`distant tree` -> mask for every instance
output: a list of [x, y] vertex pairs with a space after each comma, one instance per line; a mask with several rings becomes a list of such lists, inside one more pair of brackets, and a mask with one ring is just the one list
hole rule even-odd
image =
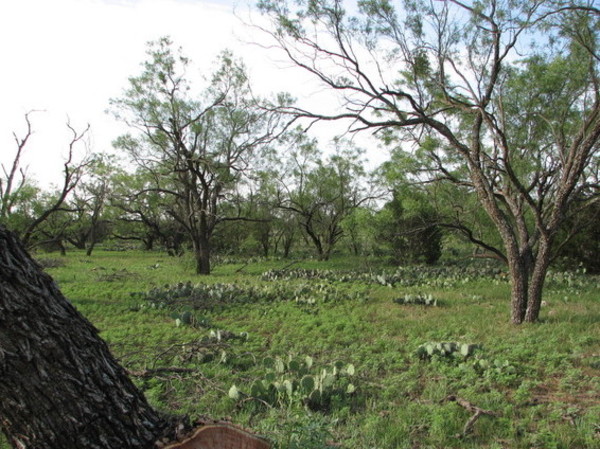
[[193, 246], [197, 274], [210, 274], [211, 239], [216, 226], [225, 219], [220, 213], [220, 206], [248, 170], [261, 147], [273, 139], [278, 128], [278, 114], [260, 106], [259, 102], [252, 94], [244, 66], [227, 52], [221, 54], [208, 88], [197, 97], [192, 96], [185, 75], [189, 60], [173, 49], [171, 41], [166, 37], [149, 45], [148, 58], [140, 76], [130, 78], [130, 86], [121, 98], [111, 101], [116, 114], [136, 130], [136, 134], [124, 136], [117, 140], [116, 146], [126, 151], [141, 168], [150, 174], [155, 184], [147, 189], [169, 198], [172, 205], [165, 212], [184, 229]]
[[392, 252], [392, 260], [396, 263], [420, 263], [435, 264], [442, 255], [442, 230], [439, 224], [439, 217], [433, 207], [428, 204], [423, 196], [413, 190], [412, 194], [407, 192], [402, 195], [398, 192], [394, 192], [392, 199], [384, 205], [379, 217], [378, 226], [378, 235], [381, 241], [385, 241], [390, 245]]
[[364, 207], [358, 207], [350, 215], [345, 218], [341, 224], [350, 246], [351, 251], [355, 255], [364, 255], [373, 253], [375, 242], [375, 235], [374, 231], [375, 223], [375, 213], [372, 208]]
[[[89, 162], [89, 158], [87, 154], [82, 157], [79, 162], [76, 162], [76, 147], [83, 143], [89, 129], [89, 125], [82, 132], [76, 131], [68, 121], [67, 126], [71, 134], [71, 139], [68, 145], [68, 156], [63, 165], [63, 176], [62, 185], [53, 193], [45, 196], [44, 201], [36, 197], [40, 192], [28, 178], [26, 171], [22, 166], [22, 158], [27, 150], [27, 145], [32, 135], [33, 130], [30, 116], [32, 112], [25, 114], [26, 130], [23, 137], [18, 137], [16, 133], [13, 134], [17, 148], [12, 163], [9, 167], [2, 164], [3, 175], [0, 179], [0, 224], [8, 225], [19, 234], [25, 245], [32, 247], [35, 243], [35, 234], [39, 226], [54, 214], [64, 210], [65, 201], [80, 181]], [[10, 217], [15, 213], [20, 217], [15, 220]]]
[[473, 2], [447, 1], [404, 1], [404, 7], [395, 7], [389, 0], [367, 0], [359, 2], [359, 17], [348, 17], [341, 0], [310, 1], [262, 0], [259, 5], [274, 21], [269, 35], [293, 62], [314, 75], [340, 97], [344, 111], [309, 110], [293, 106], [285, 110], [296, 117], [314, 120], [351, 120], [353, 131], [374, 130], [385, 142], [402, 148], [420, 162], [419, 174], [427, 183], [452, 183], [465, 187], [468, 194], [476, 196], [495, 228], [503, 244], [498, 247], [479, 241], [507, 263], [511, 282], [511, 319], [513, 323], [532, 322], [539, 318], [542, 290], [561, 226], [572, 203], [584, 193], [590, 204], [597, 200], [600, 132], [599, 31], [600, 10], [587, 0], [489, 0]]
[[71, 211], [71, 222], [66, 231], [65, 238], [79, 249], [85, 249], [88, 256], [92, 254], [96, 244], [108, 237], [110, 233], [110, 223], [106, 218], [105, 213], [111, 193], [111, 178], [117, 169], [106, 155], [96, 155], [89, 163], [87, 176], [80, 182], [74, 191], [72, 200], [70, 201]]
[[49, 194], [40, 188], [31, 180], [26, 180], [18, 189], [11, 194], [11, 205], [8, 212], [0, 222], [10, 229], [17, 233], [23, 232], [34, 221], [36, 217], [45, 207]]
[[157, 185], [168, 186], [165, 179], [155, 179], [156, 174], [139, 168], [136, 173], [131, 174], [121, 173], [113, 178], [112, 193], [110, 200], [111, 207], [114, 211], [113, 230], [113, 236], [119, 240], [141, 242], [145, 250], [151, 250], [158, 246], [165, 248], [170, 255], [183, 255], [187, 232], [181, 224], [172, 218], [169, 212], [174, 205], [171, 196], [157, 189]]
[[51, 215], [37, 230], [38, 236], [36, 244], [36, 247], [48, 251], [60, 251], [60, 254], [64, 256], [67, 252], [67, 237], [69, 233], [69, 230], [73, 223], [75, 211], [71, 210], [62, 210]]
[[314, 141], [306, 137], [304, 133], [295, 133], [291, 138], [291, 148], [287, 152], [288, 160], [279, 180], [279, 207], [295, 214], [304, 233], [316, 250], [319, 259], [328, 260], [334, 248], [344, 233], [342, 222], [358, 208], [374, 198], [368, 187], [361, 157], [361, 151], [345, 141], [337, 140], [335, 151], [324, 160]]
[[248, 200], [251, 211], [249, 215], [255, 219], [250, 228], [253, 236], [259, 244], [262, 255], [266, 257], [276, 252], [276, 243], [279, 220], [277, 206], [277, 175], [272, 171], [266, 169], [255, 174], [256, 181], [254, 187], [248, 196]]
[[280, 155], [274, 155], [271, 160], [266, 162], [266, 167], [254, 174], [255, 182], [249, 200], [252, 206], [252, 216], [257, 219], [251, 226], [252, 233], [259, 245], [264, 256], [281, 254], [285, 259], [289, 257], [295, 241], [299, 234], [299, 224], [296, 214], [292, 211], [279, 207], [281, 198], [280, 189], [280, 175], [276, 161], [280, 161]]

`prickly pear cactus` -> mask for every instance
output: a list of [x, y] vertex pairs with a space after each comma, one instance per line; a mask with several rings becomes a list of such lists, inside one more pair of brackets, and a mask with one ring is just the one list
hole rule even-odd
[[416, 354], [420, 359], [427, 360], [437, 357], [442, 358], [448, 358], [452, 357], [459, 358], [466, 358], [472, 356], [475, 351], [480, 348], [481, 345], [452, 342], [430, 342], [420, 345], [417, 349]]
[[302, 405], [312, 410], [329, 410], [333, 403], [340, 404], [347, 402], [357, 392], [357, 388], [351, 381], [356, 372], [354, 365], [338, 361], [321, 369], [313, 365], [313, 358], [307, 356], [303, 359], [291, 357], [287, 359], [266, 357], [263, 361], [263, 365], [269, 370], [262, 379], [256, 379], [247, 389], [241, 389], [234, 385], [229, 392], [229, 397], [236, 401], [245, 398], [254, 398], [261, 402], [274, 406], [284, 407], [295, 404]]

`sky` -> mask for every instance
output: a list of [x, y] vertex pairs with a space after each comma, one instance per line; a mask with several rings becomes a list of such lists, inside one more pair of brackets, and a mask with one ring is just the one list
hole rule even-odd
[[91, 128], [88, 145], [92, 152], [104, 152], [111, 149], [111, 142], [126, 130], [125, 126], [115, 121], [106, 111], [109, 107], [109, 99], [119, 97], [127, 86], [127, 79], [140, 73], [147, 42], [168, 35], [195, 64], [198, 76], [211, 74], [211, 64], [223, 49], [230, 49], [246, 63], [254, 90], [261, 94], [286, 90], [299, 99], [322, 95], [320, 88], [305, 74], [274, 53], [251, 43], [262, 41], [256, 30], [246, 25], [250, 19], [260, 22], [260, 17], [245, 0], [3, 0], [0, 4], [0, 47], [2, 62], [0, 70], [0, 161], [7, 165], [12, 162], [16, 149], [13, 132], [22, 137], [25, 131], [24, 113], [35, 110], [31, 117], [33, 133], [22, 161], [28, 168], [29, 177], [44, 187], [60, 181], [60, 175], [70, 136], [66, 124], [68, 120], [75, 129], [82, 130], [89, 124]]

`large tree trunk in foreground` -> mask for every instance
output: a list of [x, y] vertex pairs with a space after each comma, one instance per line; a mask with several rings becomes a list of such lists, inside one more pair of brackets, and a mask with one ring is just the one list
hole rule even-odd
[[13, 234], [0, 226], [0, 424], [10, 443], [16, 448], [81, 449], [150, 448], [165, 428], [165, 422], [149, 405], [111, 355], [105, 342], [99, 338], [97, 330], [65, 299], [53, 281], [29, 256]]

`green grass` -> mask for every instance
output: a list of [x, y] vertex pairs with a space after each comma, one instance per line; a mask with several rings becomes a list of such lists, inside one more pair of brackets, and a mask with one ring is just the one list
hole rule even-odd
[[[62, 265], [47, 269], [73, 304], [98, 327], [120, 362], [134, 373], [150, 368], [189, 367], [190, 373], [165, 372], [133, 378], [156, 408], [170, 412], [229, 419], [268, 437], [279, 448], [478, 448], [501, 449], [600, 448], [600, 298], [598, 278], [553, 276], [549, 282], [540, 324], [516, 326], [509, 324], [508, 285], [505, 281], [478, 279], [465, 282], [392, 288], [365, 282], [324, 282], [339, 292], [342, 299], [325, 301], [311, 288], [324, 281], [300, 279], [268, 282], [260, 279], [262, 273], [288, 265], [288, 260], [216, 265], [211, 277], [194, 276], [192, 263], [184, 258], [172, 258], [159, 253], [97, 251], [89, 258], [78, 252], [69, 253]], [[249, 392], [252, 384], [275, 370], [262, 362], [266, 357], [303, 360], [307, 355], [313, 358], [315, 372], [329, 368], [336, 360], [355, 365], [355, 394], [335, 393], [325, 407], [314, 410], [296, 392], [274, 406], [243, 396], [234, 401], [227, 393], [234, 383], [243, 392]], [[295, 301], [291, 296], [272, 301], [252, 300], [191, 311], [209, 323], [210, 327], [176, 326], [173, 310], [134, 293], [187, 281], [206, 284], [233, 284], [291, 291], [302, 287], [315, 297], [314, 305]], [[415, 352], [422, 343], [446, 341], [481, 345], [473, 356], [420, 359]], [[381, 270], [381, 263], [353, 258], [339, 258], [327, 263], [312, 261], [297, 263], [291, 269]], [[497, 415], [479, 417], [469, 435], [459, 437], [471, 413], [445, 398], [453, 394]], [[440, 301], [437, 307], [395, 304], [392, 299], [408, 294], [428, 293]], [[248, 338], [210, 339], [211, 330], [229, 331], [236, 336], [245, 331]], [[276, 373], [279, 379], [300, 380], [298, 373]]]

